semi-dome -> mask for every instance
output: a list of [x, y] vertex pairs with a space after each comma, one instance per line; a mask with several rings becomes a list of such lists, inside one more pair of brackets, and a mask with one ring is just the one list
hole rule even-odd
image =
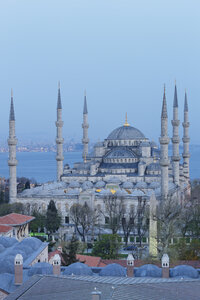
[[131, 126], [121, 126], [112, 131], [107, 138], [107, 140], [126, 140], [145, 139], [145, 137], [143, 133], [137, 129]]
[[137, 156], [130, 150], [126, 149], [122, 147], [118, 147], [117, 149], [114, 149], [109, 152], [108, 153], [105, 157], [106, 158], [115, 158], [113, 159], [118, 158], [134, 158]]

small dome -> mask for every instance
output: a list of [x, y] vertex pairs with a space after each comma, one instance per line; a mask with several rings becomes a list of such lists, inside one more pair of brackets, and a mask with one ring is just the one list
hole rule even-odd
[[93, 275], [91, 268], [90, 268], [85, 264], [78, 262], [72, 264], [67, 267], [66, 268], [63, 273], [63, 275], [73, 275], [71, 274], [78, 275]]
[[147, 188], [147, 186], [146, 182], [138, 182], [136, 185], [137, 188]]
[[199, 276], [198, 271], [194, 268], [192, 266], [184, 265], [181, 265], [177, 266], [172, 269], [170, 269], [170, 277], [177, 277], [181, 276], [181, 277], [198, 278]]
[[125, 182], [124, 182], [122, 186], [123, 186], [124, 189], [132, 189], [133, 187], [133, 183], [128, 181], [127, 181]]
[[82, 185], [82, 189], [85, 190], [93, 188], [93, 183], [90, 181], [85, 181]]
[[69, 188], [79, 188], [80, 186], [79, 182], [77, 181], [71, 181], [69, 184]]
[[99, 274], [99, 276], [113, 276], [124, 277], [126, 276], [126, 272], [125, 268], [118, 264], [114, 263], [115, 264], [110, 264], [102, 268]]
[[158, 267], [154, 265], [150, 264], [145, 264], [147, 265], [144, 265], [135, 270], [135, 277], [162, 277], [162, 272], [161, 268]]
[[161, 184], [159, 183], [161, 182], [151, 182], [149, 186], [150, 188], [154, 189], [159, 188]]
[[98, 181], [95, 185], [96, 188], [101, 188], [105, 187], [105, 182], [100, 180], [101, 181]]
[[42, 274], [49, 275], [53, 274], [53, 268], [51, 264], [45, 262], [35, 263], [29, 270], [28, 273], [29, 276], [32, 276], [36, 274]]
[[107, 138], [107, 140], [128, 140], [145, 139], [145, 137], [142, 132], [135, 128], [131, 126], [121, 126], [112, 131]]
[[126, 196], [128, 193], [124, 190], [117, 190], [116, 193], [117, 196], [120, 197]]
[[144, 192], [143, 192], [140, 190], [136, 190], [138, 189], [134, 190], [132, 194], [131, 195], [135, 197], [140, 197], [145, 195]]

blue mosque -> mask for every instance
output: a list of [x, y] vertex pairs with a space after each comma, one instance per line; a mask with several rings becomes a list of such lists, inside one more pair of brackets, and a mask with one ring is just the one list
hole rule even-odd
[[[173, 107], [173, 116], [171, 122], [173, 130], [173, 134], [171, 139], [172, 145], [172, 156], [169, 158], [168, 147], [170, 140], [168, 132], [168, 119], [166, 95], [164, 89], [161, 114], [161, 124], [160, 147], [150, 140], [138, 129], [129, 124], [126, 116], [124, 124], [111, 132], [106, 139], [95, 144], [92, 153], [88, 151], [89, 136], [88, 111], [86, 94], [84, 95], [83, 116], [83, 124], [82, 122], [83, 136], [82, 140], [83, 146], [82, 161], [77, 163], [71, 168], [63, 163], [63, 144], [64, 140], [62, 134], [63, 121], [62, 118], [62, 107], [60, 85], [58, 89], [56, 129], [57, 133], [56, 137], [57, 151], [56, 159], [57, 163], [57, 181], [43, 184], [37, 187], [25, 190], [21, 193], [17, 195], [16, 177], [17, 171], [16, 148], [17, 140], [15, 134], [15, 118], [13, 100], [13, 95], [11, 99], [8, 146], [9, 145], [10, 193], [10, 203], [17, 202], [23, 203], [26, 207], [30, 214], [34, 209], [42, 212], [46, 210], [50, 200], [54, 200], [57, 208], [61, 212], [63, 225], [71, 223], [70, 213], [70, 209], [74, 203], [79, 203], [86, 202], [95, 209], [106, 210], [104, 200], [109, 195], [114, 194], [125, 199], [127, 212], [132, 206], [136, 207], [138, 202], [138, 197], [142, 197], [148, 201], [153, 193], [157, 199], [165, 200], [169, 195], [177, 194], [179, 198], [190, 192], [189, 155], [189, 124], [187, 96], [185, 92], [185, 98], [182, 127], [183, 125], [183, 146], [182, 161], [179, 149], [180, 142], [179, 131], [180, 122], [178, 115], [178, 103], [177, 88], [175, 84]], [[106, 222], [103, 217], [102, 223]]]

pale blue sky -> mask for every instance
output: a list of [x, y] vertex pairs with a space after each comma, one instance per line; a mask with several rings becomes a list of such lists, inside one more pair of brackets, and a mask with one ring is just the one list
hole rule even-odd
[[[180, 112], [180, 120], [183, 121], [183, 112], [184, 90], [187, 89], [190, 114], [192, 143], [200, 143], [199, 131], [200, 121], [200, 16], [200, 1], [172, 0], [165, 1], [157, 0], [149, 1], [117, 0], [0, 0], [0, 99], [1, 103], [0, 116], [0, 142], [4, 142], [7, 138], [10, 97], [10, 88], [14, 90], [17, 135], [19, 140], [42, 139], [55, 141], [55, 127], [57, 92], [57, 81], [61, 80], [61, 91], [63, 107], [64, 133], [64, 139], [73, 137], [80, 141], [82, 133], [82, 111], [84, 90], [86, 87], [88, 98], [89, 124], [89, 136], [91, 140], [103, 139], [115, 128], [122, 125], [127, 111], [129, 123], [139, 129], [148, 137], [157, 141], [160, 134], [160, 116], [163, 87], [165, 82], [169, 114], [171, 120], [174, 88], [174, 79], [177, 83]], [[169, 132], [171, 136], [172, 129], [170, 124]]]

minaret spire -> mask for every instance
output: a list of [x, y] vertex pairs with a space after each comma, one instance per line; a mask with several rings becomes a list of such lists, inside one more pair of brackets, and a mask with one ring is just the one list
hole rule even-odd
[[57, 164], [57, 180], [60, 181], [61, 177], [61, 176], [63, 173], [63, 159], [64, 161], [63, 152], [63, 144], [64, 140], [62, 136], [62, 129], [63, 125], [62, 116], [62, 107], [60, 89], [60, 81], [58, 84], [58, 91], [57, 110], [57, 119], [56, 123], [57, 131], [56, 141], [57, 147], [57, 154], [56, 158]]
[[13, 96], [13, 92], [11, 89], [11, 102], [10, 106], [9, 125], [9, 136], [8, 140], [9, 152], [9, 158], [8, 162], [9, 170], [9, 202], [14, 202], [16, 201], [17, 193], [17, 183], [16, 168], [18, 161], [17, 163], [16, 156], [16, 148], [17, 140], [15, 134], [15, 116], [14, 111]]
[[184, 170], [184, 174], [186, 177], [188, 181], [189, 179], [190, 174], [189, 169], [189, 160], [190, 156], [189, 149], [189, 144], [190, 140], [189, 135], [189, 127], [190, 125], [188, 115], [188, 109], [187, 94], [185, 90], [185, 95], [184, 112], [184, 122], [182, 123], [183, 127], [183, 132], [184, 130], [183, 137], [183, 148], [184, 146], [183, 155], [182, 153], [184, 163], [183, 164]]
[[174, 183], [179, 186], [180, 182], [179, 181], [179, 163], [180, 159], [179, 150], [179, 145], [180, 141], [179, 134], [179, 128], [180, 122], [178, 119], [178, 102], [177, 91], [176, 82], [175, 85], [174, 95], [173, 110], [173, 120], [171, 121], [173, 128], [173, 135], [172, 139], [173, 147], [173, 154], [172, 159], [173, 165], [173, 169]]
[[89, 126], [88, 121], [88, 116], [87, 103], [86, 90], [84, 93], [84, 99], [83, 116], [83, 122], [82, 126], [83, 130], [83, 137], [82, 141], [83, 145], [83, 152], [82, 156], [85, 162], [86, 160], [87, 162], [88, 150], [88, 142], [89, 144], [88, 131]]
[[167, 107], [165, 91], [165, 85], [164, 87], [163, 102], [162, 106], [161, 121], [161, 136], [159, 140], [160, 140], [161, 152], [160, 162], [161, 168], [161, 195], [163, 200], [167, 198], [168, 194], [168, 169], [169, 165], [168, 150], [169, 139], [168, 134], [168, 122]]

